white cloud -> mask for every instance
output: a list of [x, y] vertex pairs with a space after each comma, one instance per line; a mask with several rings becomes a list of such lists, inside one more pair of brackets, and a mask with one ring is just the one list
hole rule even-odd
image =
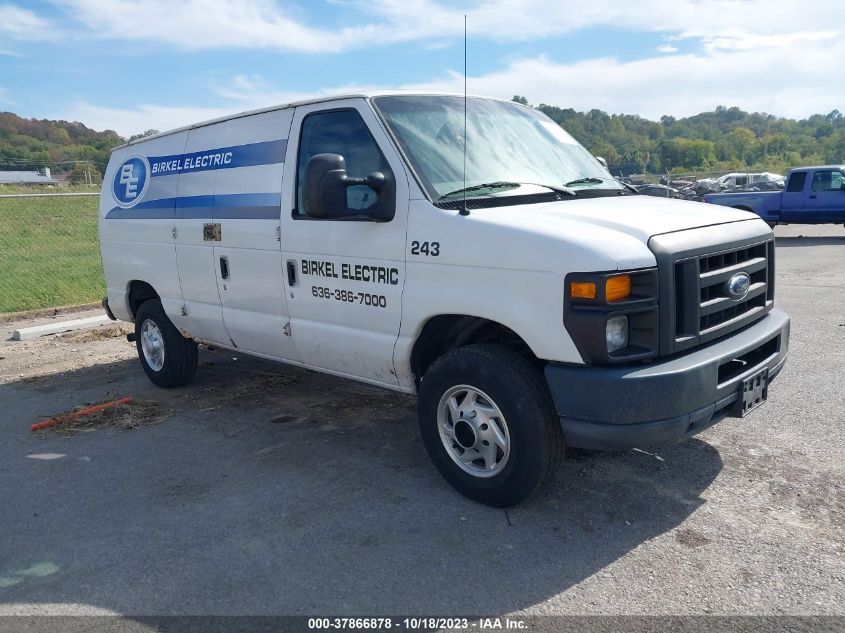
[[[500, 70], [482, 76], [468, 77], [469, 92], [508, 98], [515, 94], [526, 95], [531, 103], [543, 103], [582, 110], [596, 108], [615, 113], [637, 114], [654, 120], [663, 115], [686, 116], [713, 109], [718, 105], [737, 106], [749, 111], [762, 111], [782, 116], [802, 118], [814, 113], [826, 113], [842, 104], [842, 83], [831, 78], [830, 62], [845, 57], [845, 39], [797, 42], [789, 47], [758, 49], [752, 58], [743, 49], [663, 56], [627, 62], [611, 57], [581, 61], [569, 64], [557, 63], [543, 56], [514, 61]], [[419, 87], [437, 90], [462, 90], [462, 78], [457, 72], [442, 80], [429, 82]]]
[[415, 41], [430, 46], [463, 36], [463, 14], [468, 13], [470, 38], [500, 41], [526, 41], [556, 37], [590, 26], [609, 26], [639, 32], [674, 33], [676, 37], [701, 39], [712, 48], [735, 47], [737, 42], [767, 46], [793, 34], [830, 33], [830, 0], [805, 0], [797, 12], [793, 0], [746, 1], [724, 0], [677, 0], [669, 5], [663, 0], [643, 0], [623, 3], [616, 0], [480, 0], [468, 9], [453, 8], [435, 0], [352, 0], [332, 3], [335, 10], [347, 17], [349, 25], [334, 29], [308, 25], [303, 11], [293, 11], [290, 6], [274, 0], [183, 0], [147, 0], [141, 5], [110, 0], [53, 0], [87, 30], [86, 36], [159, 44], [189, 50], [234, 48], [283, 50], [310, 53], [333, 53]]
[[223, 107], [181, 107], [146, 104], [131, 108], [119, 108], [98, 106], [84, 101], [78, 101], [71, 104], [62, 106], [60, 110], [47, 113], [44, 118], [78, 121], [97, 130], [113, 130], [126, 137], [150, 129], [167, 130], [233, 113], [238, 109]]
[[[4, 37], [21, 40], [41, 40], [53, 38], [57, 33], [50, 22], [38, 16], [32, 11], [8, 4], [0, 4], [0, 38]], [[2, 54], [14, 54], [9, 51]]]
[[245, 75], [236, 75], [227, 83], [216, 82], [210, 86], [210, 90], [218, 96], [231, 101], [234, 107], [254, 109], [300, 101], [317, 97], [346, 94], [352, 94], [379, 88], [377, 84], [349, 84], [327, 87], [313, 91], [299, 91], [280, 89], [267, 82], [262, 76], [257, 74]]
[[[663, 0], [620, 3], [616, 0], [571, 0], [564, 3], [545, 0], [489, 0], [469, 9], [470, 42], [484, 38], [498, 41], [533, 40], [557, 36], [589, 26], [606, 26], [659, 33], [663, 43], [651, 57], [634, 61], [619, 60], [612, 55], [612, 41], [608, 41], [608, 56], [560, 64], [547, 56], [508, 60], [499, 70], [469, 78], [470, 92], [509, 98], [514, 94], [526, 95], [532, 103], [546, 103], [583, 110], [595, 108], [656, 118], [664, 114], [683, 116], [725, 105], [795, 117], [828, 111], [841, 105], [842, 89], [831, 70], [831, 62], [845, 56], [845, 30], [830, 21], [828, 0], [805, 0], [797, 12], [793, 1], [678, 0], [668, 6]], [[137, 19], [138, 5], [101, 0], [56, 0], [81, 24], [82, 34], [181, 48], [267, 48], [320, 54], [414, 40], [428, 47], [463, 35], [463, 12], [432, 0], [334, 0], [334, 7], [352, 25], [335, 29], [309, 26], [301, 11], [295, 13], [272, 0], [184, 0], [147, 0], [143, 6], [144, 20]], [[84, 101], [72, 104], [71, 110], [54, 113], [63, 118], [75, 118], [98, 129], [111, 128], [125, 135], [151, 128], [166, 129], [237, 111], [304, 99], [314, 94], [272, 85], [258, 75], [240, 74], [225, 82], [215, 82], [206, 90], [208, 107], [146, 104], [126, 109], [101, 107]], [[436, 79], [403, 86], [462, 91], [463, 77], [453, 70]], [[351, 92], [372, 86], [325, 86], [317, 95]], [[698, 49], [685, 45], [683, 55], [675, 44], [700, 42]]]
[[0, 104], [11, 104], [15, 102], [10, 98], [9, 93], [7, 88], [0, 86]]
[[709, 51], [725, 50], [738, 51], [748, 51], [763, 48], [780, 48], [797, 45], [806, 42], [819, 42], [836, 39], [839, 34], [833, 30], [813, 31], [783, 32], [772, 34], [757, 34], [740, 30], [731, 30], [716, 36], [697, 32], [687, 32], [682, 37], [700, 39], [705, 49]]
[[211, 107], [200, 107], [144, 104], [128, 108], [104, 107], [82, 100], [74, 102], [68, 106], [63, 104], [61, 110], [48, 113], [45, 118], [52, 118], [79, 121], [97, 130], [111, 129], [126, 137], [149, 129], [168, 130], [239, 112], [295, 102], [322, 96], [357, 93], [377, 87], [369, 85], [346, 85], [331, 87], [312, 92], [281, 90], [269, 84], [259, 75], [237, 75], [226, 83], [217, 82], [208, 87], [223, 105]]

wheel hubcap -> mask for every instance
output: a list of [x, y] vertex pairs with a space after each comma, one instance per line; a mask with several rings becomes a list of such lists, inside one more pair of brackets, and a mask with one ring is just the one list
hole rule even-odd
[[165, 359], [165, 350], [164, 343], [161, 332], [156, 323], [148, 319], [142, 324], [140, 338], [142, 351], [147, 364], [155, 371], [159, 371], [163, 368]]
[[459, 385], [448, 390], [442, 397], [438, 406], [437, 419], [440, 438], [450, 457], [462, 470], [476, 477], [491, 477], [501, 472], [507, 463], [510, 452], [510, 438], [508, 426], [500, 409], [490, 397], [482, 391], [469, 385]]

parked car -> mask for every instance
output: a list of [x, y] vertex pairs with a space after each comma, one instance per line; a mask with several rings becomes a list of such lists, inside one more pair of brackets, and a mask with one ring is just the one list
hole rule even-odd
[[845, 166], [838, 165], [795, 168], [789, 171], [786, 187], [783, 191], [771, 191], [709, 194], [704, 196], [705, 202], [754, 212], [772, 226], [791, 223], [810, 224], [845, 223]]
[[303, 367], [416, 396], [420, 434], [430, 457], [445, 479], [467, 497], [495, 506], [510, 506], [529, 496], [555, 472], [565, 446], [617, 450], [670, 444], [692, 436], [730, 415], [742, 417], [765, 402], [770, 384], [786, 362], [790, 317], [774, 307], [774, 237], [765, 223], [745, 212], [675, 200], [644, 199], [615, 180], [586, 149], [542, 112], [511, 102], [457, 95], [374, 92], [281, 105], [201, 123], [128, 143], [112, 151], [100, 200], [99, 236], [107, 289], [104, 307], [111, 316], [135, 323], [134, 339], [142, 368], [153, 384], [169, 388], [186, 385], [196, 372], [198, 343]]
[[680, 197], [677, 189], [660, 184], [648, 184], [637, 187], [638, 193], [650, 196], [668, 198], [676, 198]]
[[784, 178], [782, 175], [765, 172], [756, 173], [742, 172], [735, 172], [721, 176], [716, 180], [725, 188], [745, 187], [760, 182], [778, 182], [783, 184]]

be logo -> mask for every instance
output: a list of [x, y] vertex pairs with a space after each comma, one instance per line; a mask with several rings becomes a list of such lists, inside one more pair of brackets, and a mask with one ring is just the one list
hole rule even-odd
[[140, 201], [146, 191], [149, 181], [149, 163], [145, 157], [136, 155], [127, 159], [118, 167], [113, 180], [113, 196], [118, 205], [123, 208], [130, 208]]

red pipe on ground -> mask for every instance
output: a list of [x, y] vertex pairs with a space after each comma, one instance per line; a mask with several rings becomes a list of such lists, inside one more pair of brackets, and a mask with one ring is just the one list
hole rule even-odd
[[132, 397], [125, 397], [119, 399], [95, 405], [90, 406], [69, 414], [56, 416], [45, 420], [40, 421], [31, 425], [31, 431], [36, 431], [51, 427], [76, 418], [98, 412], [104, 409], [130, 403], [135, 399]]

